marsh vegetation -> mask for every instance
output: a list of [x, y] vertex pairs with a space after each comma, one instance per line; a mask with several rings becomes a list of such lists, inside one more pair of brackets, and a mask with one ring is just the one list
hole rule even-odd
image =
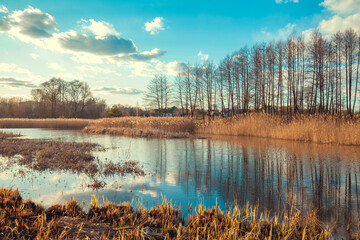
[[81, 239], [87, 238], [96, 239], [213, 239], [263, 239], [267, 238], [282, 239], [329, 239], [332, 235], [331, 229], [323, 227], [316, 217], [316, 211], [306, 216], [302, 216], [297, 212], [288, 212], [271, 218], [267, 212], [260, 212], [257, 207], [247, 206], [242, 208], [237, 206], [228, 211], [222, 211], [216, 207], [210, 208], [200, 205], [196, 207], [196, 213], [185, 220], [180, 209], [164, 199], [162, 204], [157, 205], [148, 210], [141, 206], [134, 208], [128, 203], [118, 203], [106, 202], [103, 206], [98, 205], [95, 196], [86, 213], [81, 206], [74, 198], [63, 205], [57, 204], [46, 209], [30, 200], [23, 200], [19, 191], [11, 189], [1, 188], [0, 193], [0, 232], [2, 239], [24, 238], [29, 239], [66, 239], [70, 238]]
[[145, 175], [144, 170], [140, 167], [136, 161], [127, 160], [122, 162], [115, 163], [110, 160], [104, 163], [96, 160], [93, 151], [105, 151], [105, 149], [98, 144], [82, 142], [69, 142], [19, 138], [20, 135], [0, 132], [0, 152], [2, 156], [7, 158], [7, 162], [2, 162], [3, 170], [10, 167], [15, 164], [26, 167], [27, 169], [35, 171], [69, 171], [78, 174], [85, 174], [93, 179], [93, 183], [88, 186], [98, 188], [102, 186], [97, 184], [97, 178], [102, 176], [130, 174], [137, 175]]

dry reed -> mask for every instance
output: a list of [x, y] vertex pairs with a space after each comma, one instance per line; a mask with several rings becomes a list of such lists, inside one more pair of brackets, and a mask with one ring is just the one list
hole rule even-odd
[[285, 119], [278, 116], [274, 116], [263, 114], [250, 114], [246, 116], [241, 116], [225, 119], [220, 118], [213, 121], [202, 124], [198, 127], [196, 132], [199, 134], [211, 134], [237, 136], [250, 136], [299, 141], [319, 143], [346, 145], [360, 145], [360, 121], [357, 119], [341, 119], [329, 116], [304, 116], [291, 119]]
[[67, 119], [0, 119], [0, 127], [16, 128], [23, 127], [55, 128], [70, 129], [83, 129], [84, 132], [91, 134], [98, 134], [121, 135], [135, 137], [185, 138], [210, 134], [214, 135], [247, 136], [260, 137], [308, 142], [347, 145], [360, 145], [360, 119], [357, 117], [350, 119], [334, 117], [326, 115], [316, 116], [303, 116], [290, 119], [265, 114], [255, 113], [238, 116], [230, 118], [218, 118], [212, 121], [202, 122], [190, 118], [180, 117], [135, 117], [107, 118], [95, 120]]
[[330, 228], [322, 226], [316, 217], [316, 211], [303, 216], [298, 212], [290, 212], [272, 217], [265, 211], [261, 212], [257, 207], [246, 206], [242, 208], [236, 206], [225, 212], [215, 207], [207, 209], [202, 205], [198, 205], [196, 212], [185, 221], [180, 209], [163, 199], [163, 203], [148, 210], [140, 206], [135, 209], [128, 203], [116, 204], [107, 201], [103, 206], [98, 206], [97, 200], [94, 196], [90, 205], [88, 213], [84, 212], [74, 198], [64, 205], [55, 204], [46, 210], [41, 206], [36, 204], [30, 200], [24, 201], [17, 190], [1, 188], [0, 193], [0, 235], [2, 239], [93, 239], [329, 239], [333, 236]]
[[42, 128], [65, 129], [74, 129], [78, 130], [82, 129], [94, 120], [80, 119], [60, 119], [62, 118], [56, 119], [39, 119], [7, 118], [3, 118], [1, 119], [0, 120], [0, 128]]
[[170, 118], [166, 117], [150, 117], [146, 118], [142, 117], [123, 117], [121, 118], [114, 118], [100, 119], [93, 122], [88, 126], [84, 128], [84, 131], [91, 134], [100, 134], [121, 135], [135, 137], [152, 137], [183, 138], [190, 137], [195, 132], [196, 126], [195, 122], [191, 119], [187, 118], [177, 117]]

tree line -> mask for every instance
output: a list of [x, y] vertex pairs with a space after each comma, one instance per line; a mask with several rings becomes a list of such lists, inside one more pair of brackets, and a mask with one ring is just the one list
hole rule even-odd
[[351, 116], [360, 111], [360, 105], [358, 99], [358, 93], [360, 54], [360, 34], [351, 29], [328, 36], [323, 36], [318, 30], [314, 30], [309, 38], [293, 33], [284, 41], [258, 43], [250, 47], [245, 46], [227, 56], [217, 64], [211, 61], [196, 65], [186, 64], [180, 71], [171, 85], [165, 75], [156, 75], [149, 85], [145, 100], [150, 106], [160, 109], [166, 109], [168, 105], [175, 102], [182, 111], [182, 115], [193, 116], [197, 113], [210, 116], [217, 114], [225, 116], [232, 116], [252, 111], [283, 115], [320, 114], [347, 115]]
[[59, 78], [51, 78], [51, 79], [43, 83], [37, 88], [31, 91], [32, 101], [25, 101], [20, 98], [0, 98], [0, 117], [40, 118], [57, 118], [61, 117], [68, 118], [97, 118], [106, 116], [106, 104], [104, 100], [94, 97], [87, 83], [76, 80], [68, 82]]

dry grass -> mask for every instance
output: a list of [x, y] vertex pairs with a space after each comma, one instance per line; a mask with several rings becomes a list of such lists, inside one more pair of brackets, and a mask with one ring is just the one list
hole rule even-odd
[[320, 116], [304, 116], [291, 119], [283, 118], [275, 115], [255, 114], [242, 115], [231, 118], [218, 118], [210, 122], [197, 121], [191, 118], [177, 117], [135, 117], [107, 118], [95, 120], [67, 119], [0, 119], [0, 127], [16, 128], [25, 127], [53, 128], [68, 129], [83, 129], [84, 132], [91, 134], [98, 134], [121, 135], [133, 137], [187, 138], [207, 134], [217, 135], [240, 136], [249, 136], [319, 143], [346, 145], [360, 145], [360, 118], [356, 117], [352, 119], [339, 118], [324, 115]]
[[65, 129], [74, 129], [78, 130], [82, 129], [94, 120], [80, 119], [34, 119], [6, 118], [2, 118], [4, 119], [0, 119], [0, 128], [42, 128]]
[[283, 119], [277, 116], [272, 116], [264, 114], [250, 114], [246, 116], [241, 116], [225, 119], [218, 119], [201, 125], [196, 132], [199, 134], [210, 134], [236, 136], [250, 136], [299, 141], [319, 143], [346, 145], [360, 145], [360, 119], [341, 119], [328, 116], [320, 116], [316, 117], [312, 116], [304, 116], [292, 119]]
[[0, 140], [7, 138], [12, 138], [21, 136], [20, 134], [8, 133], [7, 133], [0, 131]]
[[10, 167], [15, 164], [24, 166], [31, 170], [40, 171], [50, 170], [55, 171], [68, 171], [79, 174], [81, 173], [87, 175], [93, 179], [93, 184], [89, 184], [89, 187], [100, 188], [95, 177], [133, 174], [134, 176], [141, 175], [145, 175], [143, 168], [139, 166], [137, 161], [128, 160], [117, 163], [110, 161], [103, 163], [95, 160], [93, 153], [94, 150], [104, 151], [105, 149], [96, 144], [90, 143], [65, 142], [28, 139], [14, 138], [16, 135], [9, 133], [5, 134], [0, 131], [0, 154], [8, 159], [7, 167]]
[[217, 208], [206, 209], [202, 204], [197, 207], [196, 213], [190, 216], [186, 221], [182, 216], [181, 209], [174, 206], [165, 200], [160, 204], [148, 210], [140, 206], [135, 210], [129, 203], [115, 204], [107, 201], [103, 206], [98, 206], [96, 197], [92, 199], [88, 213], [84, 212], [74, 198], [64, 205], [54, 205], [46, 210], [41, 206], [29, 200], [24, 201], [17, 190], [1, 188], [0, 193], [0, 235], [2, 239], [128, 239], [330, 239], [333, 235], [330, 229], [321, 225], [316, 216], [315, 212], [303, 216], [298, 212], [288, 212], [271, 218], [267, 212], [262, 212], [256, 207], [247, 206], [242, 208], [236, 206], [232, 209], [224, 212]]
[[91, 134], [100, 134], [121, 135], [135, 137], [153, 137], [182, 138], [191, 137], [194, 132], [195, 132], [196, 126], [195, 122], [192, 119], [179, 117], [167, 118], [169, 117], [150, 117], [146, 118], [142, 117], [123, 117], [121, 118], [114, 118], [100, 119], [93, 122], [88, 126], [84, 128], [84, 131]]

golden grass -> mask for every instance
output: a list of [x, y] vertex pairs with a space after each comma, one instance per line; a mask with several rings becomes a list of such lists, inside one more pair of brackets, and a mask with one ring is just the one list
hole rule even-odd
[[[0, 235], [2, 239], [140, 239], [329, 239], [333, 237], [331, 229], [321, 224], [316, 217], [316, 212], [302, 215], [298, 211], [284, 213], [271, 217], [267, 211], [260, 211], [258, 207], [247, 206], [243, 207], [236, 206], [227, 211], [222, 211], [216, 207], [208, 209], [202, 205], [198, 205], [195, 212], [185, 221], [180, 208], [174, 206], [164, 199], [162, 203], [148, 210], [140, 206], [135, 209], [129, 203], [115, 204], [109, 201], [99, 207], [97, 199], [93, 198], [87, 214], [74, 198], [63, 205], [56, 204], [46, 210], [41, 206], [29, 200], [23, 200], [18, 190], [0, 188]], [[349, 233], [349, 237], [355, 237]]]
[[103, 163], [99, 161], [95, 161], [94, 151], [106, 151], [101, 146], [93, 143], [79, 142], [68, 142], [28, 139], [16, 138], [18, 135], [7, 133], [6, 134], [0, 131], [0, 154], [7, 159], [6, 166], [10, 167], [15, 164], [26, 167], [31, 170], [40, 171], [50, 170], [55, 171], [68, 171], [79, 174], [82, 173], [87, 175], [92, 178], [94, 182], [88, 186], [90, 187], [97, 188], [103, 187], [97, 180], [96, 178], [102, 176], [110, 176], [131, 174], [135, 176], [140, 175], [144, 175], [145, 173], [142, 167], [140, 167], [137, 161], [128, 160], [115, 163], [109, 160]]
[[180, 117], [171, 117], [173, 118], [165, 117], [123, 117], [121, 118], [108, 118], [96, 120], [86, 127], [84, 129], [85, 132], [93, 134], [99, 134], [122, 135], [134, 137], [161, 137], [178, 138], [189, 137], [195, 132], [196, 126], [195, 122], [192, 119]]
[[82, 119], [34, 119], [12, 118], [3, 118], [1, 119], [0, 120], [0, 128], [42, 128], [65, 129], [78, 129], [76, 130], [82, 129], [94, 120]]
[[73, 119], [0, 119], [0, 128], [47, 128], [70, 129], [83, 129], [84, 132], [91, 134], [98, 134], [121, 135], [133, 137], [154, 137], [177, 138], [185, 138], [204, 135], [250, 136], [318, 143], [345, 145], [360, 145], [360, 118], [355, 118], [351, 119], [339, 118], [325, 115], [319, 116], [303, 116], [290, 119], [264, 114], [254, 113], [243, 116], [243, 115], [230, 118], [218, 118], [212, 121], [202, 122], [190, 118], [180, 117], [135, 117], [107, 118], [95, 120]]
[[225, 119], [220, 118], [213, 121], [202, 124], [197, 129], [196, 134], [210, 134], [236, 136], [248, 136], [290, 140], [319, 143], [346, 145], [360, 145], [360, 119], [340, 119], [329, 116], [320, 116], [316, 117], [312, 116], [304, 116], [291, 119], [283, 119], [277, 116], [273, 116], [264, 114], [250, 114], [246, 116], [241, 116]]

